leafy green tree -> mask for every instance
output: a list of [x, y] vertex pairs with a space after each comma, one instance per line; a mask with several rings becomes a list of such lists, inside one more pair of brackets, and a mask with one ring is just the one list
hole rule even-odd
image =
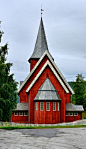
[[83, 105], [86, 112], [86, 91], [85, 89], [84, 97], [84, 101]]
[[85, 95], [86, 88], [86, 84], [83, 76], [81, 75], [83, 74], [78, 74], [76, 77], [76, 81], [74, 82], [72, 82], [73, 88], [75, 93], [72, 98], [72, 102], [76, 104], [77, 105], [83, 105], [84, 109], [86, 109], [86, 93]]
[[[16, 89], [17, 91], [17, 84], [18, 84], [13, 78], [14, 74], [10, 74], [10, 68], [12, 65], [12, 63], [8, 63], [6, 62], [7, 58], [6, 57], [8, 53], [8, 44], [3, 45], [5, 46], [0, 46], [0, 121], [9, 121], [12, 114], [12, 109], [15, 109], [16, 108], [17, 98]], [[3, 32], [0, 31], [0, 42], [1, 40], [1, 39]]]

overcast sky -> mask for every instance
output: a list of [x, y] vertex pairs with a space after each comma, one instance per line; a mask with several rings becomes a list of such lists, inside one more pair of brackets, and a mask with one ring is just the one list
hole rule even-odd
[[84, 76], [86, 81], [86, 0], [36, 0], [38, 1], [32, 0], [0, 0], [0, 20], [2, 21], [1, 26], [1, 30], [5, 32], [4, 33], [2, 40], [2, 45], [8, 42], [9, 46], [8, 61], [13, 63], [13, 65], [11, 69], [11, 73], [14, 73], [14, 77], [17, 82], [22, 81], [26, 78], [30, 71], [30, 66], [27, 60], [28, 60], [33, 52], [37, 36], [41, 15], [41, 3], [44, 10], [43, 15], [43, 20], [47, 41], [49, 50], [52, 55], [57, 66], [60, 70], [68, 82], [69, 81], [74, 81], [76, 77], [75, 76], [80, 73]]

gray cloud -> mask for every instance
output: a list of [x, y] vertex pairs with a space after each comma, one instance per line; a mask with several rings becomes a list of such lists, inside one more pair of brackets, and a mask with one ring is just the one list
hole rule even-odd
[[86, 65], [86, 12], [86, 0], [69, 0], [71, 1], [65, 0], [54, 0], [50, 1], [40, 0], [42, 1], [27, 0], [23, 1], [19, 0], [12, 1], [14, 0], [9, 1], [3, 0], [4, 1], [0, 1], [0, 20], [2, 21], [1, 28], [4, 32], [5, 33], [2, 40], [2, 44], [6, 43], [7, 41], [9, 44], [9, 48], [8, 61], [13, 62], [13, 66], [11, 70], [11, 72], [15, 74], [15, 78], [17, 81], [24, 80], [28, 73], [30, 67], [28, 63], [27, 64], [27, 60], [31, 55], [34, 49], [36, 39], [38, 31], [40, 20], [40, 12], [41, 4], [43, 4], [43, 10], [44, 8], [43, 16], [45, 31], [46, 33], [49, 50], [52, 55], [54, 58], [57, 65], [68, 81], [76, 79], [75, 78], [75, 77], [78, 73], [82, 73], [85, 78], [86, 78], [86, 69], [85, 71]]

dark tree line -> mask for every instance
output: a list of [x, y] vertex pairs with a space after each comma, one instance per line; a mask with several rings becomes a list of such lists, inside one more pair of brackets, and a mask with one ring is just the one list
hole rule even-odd
[[[8, 63], [6, 62], [7, 58], [8, 50], [8, 46], [7, 42], [4, 46], [0, 46], [0, 121], [9, 121], [12, 114], [12, 109], [15, 109], [16, 108], [17, 98], [16, 89], [17, 91], [17, 83], [14, 79], [14, 77], [13, 79], [14, 74], [10, 74], [10, 69], [12, 65], [12, 63]], [[1, 44], [1, 40], [3, 33], [0, 29], [0, 42]]]
[[83, 74], [78, 74], [76, 77], [76, 81], [71, 83], [71, 84], [73, 88], [75, 93], [72, 97], [71, 100], [74, 104], [79, 105], [83, 105], [85, 111], [86, 109], [86, 81], [85, 81], [83, 76], [81, 75]]

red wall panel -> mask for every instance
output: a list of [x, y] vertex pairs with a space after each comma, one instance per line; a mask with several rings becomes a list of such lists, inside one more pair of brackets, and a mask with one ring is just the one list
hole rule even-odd
[[43, 83], [47, 76], [47, 72], [49, 77], [49, 78], [52, 83], [56, 89], [61, 99], [61, 109], [60, 109], [62, 114], [60, 118], [61, 120], [61, 122], [65, 122], [65, 95], [64, 90], [57, 79], [56, 78], [49, 67], [46, 67], [44, 71], [38, 79], [37, 81], [31, 89], [30, 92], [29, 96], [30, 100], [29, 99], [30, 103], [29, 105], [30, 109], [29, 110], [30, 114], [29, 112], [30, 117], [28, 118], [30, 118], [29, 122], [33, 123], [34, 121], [34, 111], [33, 113], [34, 109], [34, 106], [33, 101], [36, 95], [38, 90]]
[[[50, 102], [50, 111], [46, 111], [46, 103], [48, 102], [43, 102], [43, 111], [40, 111], [40, 102], [38, 102], [38, 110], [36, 110], [36, 102], [34, 102], [35, 107], [34, 105], [35, 109], [34, 122], [34, 123], [39, 124], [51, 124], [60, 123], [60, 109], [58, 112], [58, 102], [56, 102], [56, 111], [53, 111], [53, 102]], [[60, 107], [60, 102], [59, 105]]]
[[23, 116], [19, 116], [19, 113], [17, 117], [16, 115], [15, 117], [14, 112], [11, 117], [11, 122], [20, 123], [28, 123], [28, 116], [24, 116], [23, 114]]
[[74, 114], [73, 112], [73, 116], [66, 116], [66, 122], [72, 122], [77, 120], [81, 120], [82, 118], [82, 113], [78, 112], [78, 116], [74, 116]]
[[65, 93], [66, 103], [70, 103], [71, 101], [70, 102], [71, 97], [70, 93], [66, 94]]
[[31, 60], [30, 63], [30, 71], [31, 71], [38, 61], [39, 60]]

